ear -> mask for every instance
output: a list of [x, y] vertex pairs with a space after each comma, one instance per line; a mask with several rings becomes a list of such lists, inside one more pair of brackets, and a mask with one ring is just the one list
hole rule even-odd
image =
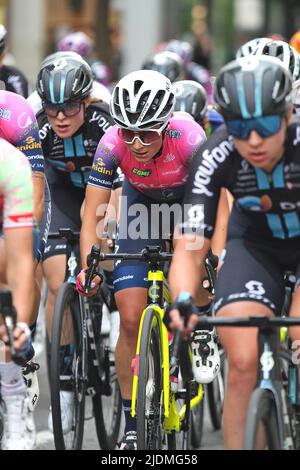
[[86, 108], [92, 103], [92, 99], [90, 95], [88, 97], [84, 99], [85, 108]]
[[293, 108], [294, 107], [290, 107], [287, 111], [286, 114], [286, 118], [287, 124], [290, 124], [291, 120], [292, 120]]

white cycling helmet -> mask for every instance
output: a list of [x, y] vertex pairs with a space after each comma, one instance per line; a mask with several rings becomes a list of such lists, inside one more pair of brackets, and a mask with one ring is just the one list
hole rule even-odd
[[254, 54], [257, 55], [266, 55], [278, 58], [283, 64], [291, 73], [293, 82], [300, 79], [300, 57], [297, 51], [285, 41], [274, 40], [264, 45], [259, 45]]
[[150, 70], [140, 70], [131, 73], [122, 78], [113, 90], [110, 106], [111, 114], [117, 125], [124, 128], [136, 131], [141, 130], [157, 129], [162, 130], [167, 126], [175, 104], [175, 95], [170, 80], [162, 74], [156, 71]]
[[262, 47], [268, 43], [271, 42], [271, 38], [261, 37], [260, 38], [256, 38], [249, 41], [244, 44], [237, 50], [236, 55], [236, 59], [238, 59], [242, 57], [246, 57], [255, 53], [258, 47]]

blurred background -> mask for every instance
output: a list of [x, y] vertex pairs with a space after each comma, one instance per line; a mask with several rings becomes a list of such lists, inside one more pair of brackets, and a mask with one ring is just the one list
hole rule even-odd
[[239, 45], [252, 38], [277, 33], [288, 39], [300, 26], [300, 0], [116, 0], [0, 0], [0, 23], [4, 24], [8, 31], [8, 49], [10, 54], [7, 59], [18, 66], [33, 84], [41, 61], [48, 54], [54, 51], [57, 40], [70, 31], [83, 31], [96, 40], [95, 52], [98, 58], [109, 65], [112, 70], [114, 81], [125, 73], [139, 68], [147, 55], [155, 49], [159, 43], [172, 38], [188, 40], [194, 47], [194, 60], [208, 68], [214, 73], [227, 61], [233, 58], [235, 52]]

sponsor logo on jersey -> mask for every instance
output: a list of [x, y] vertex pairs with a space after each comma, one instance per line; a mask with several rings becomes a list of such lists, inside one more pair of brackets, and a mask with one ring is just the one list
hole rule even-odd
[[296, 132], [296, 136], [294, 140], [293, 141], [293, 145], [296, 146], [299, 142], [300, 144], [300, 127], [298, 126], [297, 125]]
[[96, 112], [94, 112], [89, 122], [91, 123], [94, 122], [98, 122], [99, 127], [103, 129], [104, 132], [107, 132], [111, 125], [103, 115]]
[[33, 123], [33, 119], [32, 118], [27, 112], [22, 112], [24, 113], [21, 113], [18, 119], [18, 124], [19, 128], [24, 129], [31, 125]]
[[208, 187], [211, 182], [211, 178], [217, 169], [218, 169], [219, 165], [223, 163], [233, 150], [233, 146], [227, 139], [215, 147], [210, 151], [207, 149], [202, 152], [202, 160], [195, 174], [195, 175], [192, 193], [197, 194], [204, 194], [209, 197], [213, 196], [212, 192], [208, 190]]
[[181, 131], [179, 130], [175, 130], [169, 129], [167, 132], [168, 136], [172, 139], [179, 139], [177, 140], [181, 139]]
[[247, 196], [237, 199], [237, 202], [238, 206], [245, 210], [247, 210], [255, 212], [268, 212], [272, 207], [272, 202], [269, 196], [267, 195], [262, 195], [261, 197], [253, 196]]
[[23, 152], [24, 151], [30, 150], [41, 149], [41, 144], [36, 142], [34, 142], [28, 145], [18, 146], [17, 148], [21, 151]]
[[33, 214], [31, 213], [23, 213], [25, 214], [10, 215], [9, 218], [11, 221], [17, 224], [22, 224], [22, 225], [26, 224], [31, 225], [33, 224]]
[[113, 175], [113, 171], [105, 168], [105, 164], [102, 158], [100, 156], [93, 164], [92, 169], [99, 173], [111, 176]]
[[3, 108], [0, 108], [0, 118], [4, 119], [5, 120], [9, 121], [11, 117], [11, 111], [7, 109]]
[[149, 177], [152, 173], [152, 171], [150, 170], [142, 170], [135, 168], [131, 169], [132, 173], [138, 176], [143, 178], [144, 177]]

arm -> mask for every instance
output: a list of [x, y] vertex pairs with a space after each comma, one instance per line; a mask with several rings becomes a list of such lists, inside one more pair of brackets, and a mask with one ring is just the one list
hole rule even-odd
[[84, 270], [87, 266], [86, 259], [90, 251], [93, 244], [99, 243], [99, 238], [102, 232], [99, 224], [105, 216], [105, 207], [109, 201], [111, 191], [90, 185], [88, 185], [86, 191], [85, 203], [80, 238], [80, 247], [82, 267]]
[[34, 202], [34, 216], [36, 221], [40, 224], [44, 214], [45, 204], [45, 178], [44, 173], [37, 172], [33, 172], [32, 175], [33, 186], [34, 198], [33, 196]]
[[[174, 301], [181, 292], [190, 292], [191, 296], [195, 299], [199, 286], [201, 271], [205, 258], [210, 247], [210, 240], [189, 234], [184, 234], [176, 243], [169, 274], [169, 281], [172, 298]], [[194, 246], [192, 245], [200, 247], [196, 249], [190, 249]], [[188, 277], [185, 273], [189, 273]]]
[[24, 322], [29, 325], [31, 315], [33, 306], [33, 297], [34, 289], [33, 285], [34, 273], [34, 266], [32, 254], [32, 228], [4, 229], [4, 236], [7, 265], [7, 281], [9, 286], [12, 290], [13, 296], [13, 303], [17, 311], [18, 316], [17, 319], [18, 322]]

